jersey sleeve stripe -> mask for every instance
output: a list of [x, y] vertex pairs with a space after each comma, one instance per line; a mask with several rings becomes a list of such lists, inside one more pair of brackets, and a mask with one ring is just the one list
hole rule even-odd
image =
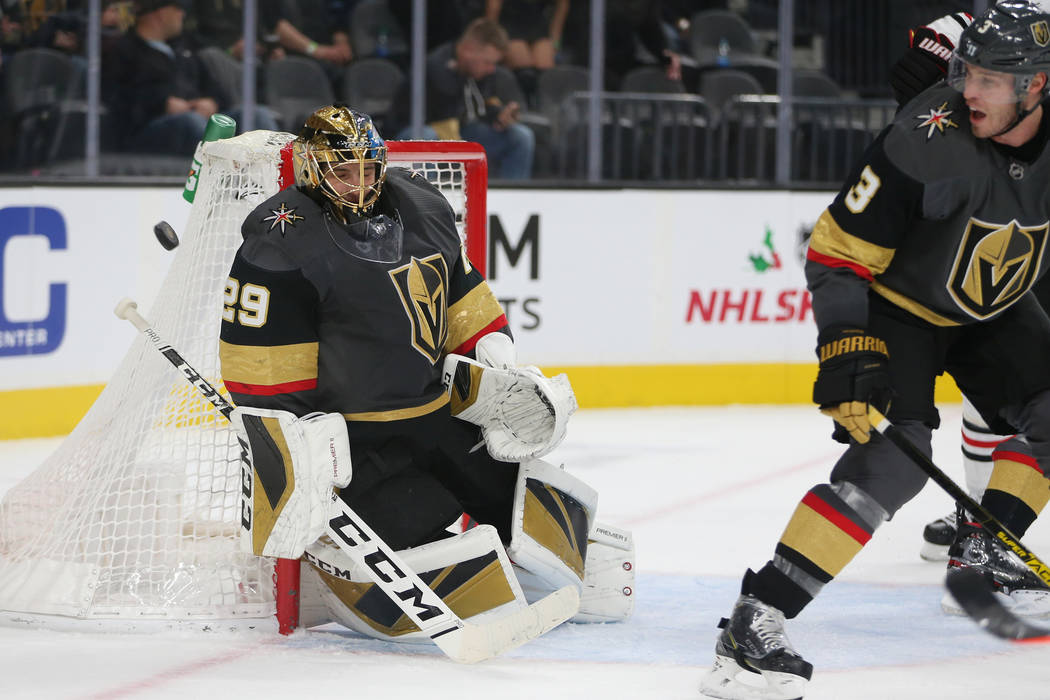
[[503, 316], [483, 328], [472, 336], [459, 345], [451, 349], [450, 352], [463, 355], [473, 351], [477, 343], [482, 337], [492, 332], [496, 332], [507, 326], [509, 321]]
[[242, 383], [226, 379], [223, 383], [231, 393], [258, 396], [273, 396], [283, 394], [288, 394], [315, 389], [317, 385], [317, 378], [313, 379], [266, 385]]
[[807, 252], [807, 259], [814, 262], [833, 268], [841, 267], [850, 269], [858, 276], [870, 282], [874, 277], [868, 269], [855, 263], [825, 255], [817, 252], [811, 247]]
[[[866, 241], [847, 232], [839, 226], [828, 210], [824, 210], [816, 223], [810, 240], [810, 253], [823, 256], [827, 259], [843, 262], [836, 266], [846, 266], [852, 269], [864, 268], [868, 279], [885, 271], [892, 260], [895, 250]], [[820, 259], [809, 257], [815, 261], [821, 263]]]
[[273, 386], [312, 381], [316, 384], [318, 372], [318, 354], [319, 344], [315, 342], [270, 346], [254, 346], [235, 344], [220, 340], [220, 355], [222, 375], [228, 386], [230, 382], [246, 385]]
[[462, 353], [461, 347], [468, 344], [471, 348], [480, 336], [508, 325], [502, 308], [487, 284], [482, 282], [453, 303], [449, 309], [449, 333], [445, 348], [455, 348], [454, 352]]

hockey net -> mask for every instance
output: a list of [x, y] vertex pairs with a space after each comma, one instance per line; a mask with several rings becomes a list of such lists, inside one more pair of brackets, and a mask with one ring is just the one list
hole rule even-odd
[[[99, 626], [137, 629], [150, 619], [178, 627], [237, 620], [252, 624], [275, 614], [275, 590], [288, 585], [275, 580], [275, 561], [242, 552], [239, 541], [240, 460], [236, 440], [225, 419], [140, 335], [91, 409], [59, 447], [37, 470], [11, 489], [0, 503], [0, 610], [7, 621], [50, 623], [77, 620], [99, 620]], [[291, 180], [289, 133], [255, 131], [232, 139], [206, 144], [200, 183], [181, 242], [148, 316], [153, 327], [212, 385], [221, 388], [218, 347], [224, 283], [240, 240], [240, 223], [251, 210]], [[486, 250], [486, 164], [481, 146], [460, 142], [389, 142], [389, 165], [418, 169], [440, 188], [452, 205], [472, 262], [484, 273]]]

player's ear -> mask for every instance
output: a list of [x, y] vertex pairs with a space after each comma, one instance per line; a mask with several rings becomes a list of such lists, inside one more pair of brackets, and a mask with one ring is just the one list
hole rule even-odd
[[1032, 80], [1029, 86], [1029, 92], [1032, 94], [1042, 94], [1046, 89], [1048, 78], [1047, 74], [1042, 72], [1037, 74]]

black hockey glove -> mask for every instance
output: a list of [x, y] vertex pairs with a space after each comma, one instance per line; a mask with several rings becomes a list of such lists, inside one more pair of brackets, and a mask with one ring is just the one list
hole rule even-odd
[[902, 106], [945, 76], [952, 51], [957, 44], [963, 30], [972, 23], [972, 17], [966, 12], [957, 12], [942, 17], [930, 24], [911, 31], [908, 50], [891, 69], [890, 82], [898, 104]]
[[869, 403], [884, 414], [889, 408], [891, 389], [888, 367], [888, 353], [885, 342], [861, 329], [831, 328], [822, 333], [818, 340], [819, 371], [814, 387], [813, 398], [824, 414], [833, 418], [837, 425], [833, 438], [847, 444], [850, 436], [859, 443], [868, 443], [871, 428], [867, 413]]

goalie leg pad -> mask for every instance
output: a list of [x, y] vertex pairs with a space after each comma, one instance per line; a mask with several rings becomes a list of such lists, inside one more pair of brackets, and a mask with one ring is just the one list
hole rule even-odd
[[239, 407], [230, 416], [242, 449], [241, 532], [242, 547], [253, 554], [294, 559], [300, 557], [308, 544], [316, 540], [325, 530], [334, 487], [346, 487], [352, 475], [350, 450], [345, 420], [339, 413], [315, 413], [299, 418], [287, 411]]
[[553, 589], [568, 585], [582, 586], [587, 555], [588, 539], [597, 505], [597, 491], [561, 469], [542, 460], [533, 460], [520, 466], [516, 488], [512, 521], [512, 538], [508, 553], [516, 564], [542, 580]]
[[594, 526], [589, 537], [579, 612], [571, 620], [575, 622], [617, 622], [626, 620], [633, 614], [635, 582], [635, 549], [632, 533], [597, 521]]
[[[418, 572], [421, 578], [464, 620], [480, 621], [500, 616], [528, 604], [512, 569], [512, 565], [494, 527], [482, 524], [456, 536], [398, 552], [406, 565]], [[365, 571], [325, 537], [308, 546], [304, 559], [322, 582], [320, 596], [331, 618], [349, 628], [369, 637], [398, 642], [430, 642], [429, 638], [373, 583]]]

